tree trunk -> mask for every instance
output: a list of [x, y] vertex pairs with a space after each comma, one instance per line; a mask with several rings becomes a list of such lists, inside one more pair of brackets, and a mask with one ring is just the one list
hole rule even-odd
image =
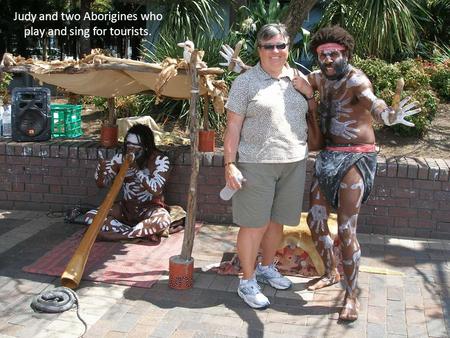
[[45, 35], [41, 41], [42, 41], [42, 59], [43, 61], [47, 61], [48, 59], [48, 39], [46, 33]]
[[109, 98], [108, 97], [107, 103], [108, 101], [108, 126], [112, 126], [116, 124], [116, 113], [115, 98], [113, 97]]
[[204, 101], [203, 104], [203, 125], [202, 123], [203, 130], [209, 130], [209, 98], [208, 94], [207, 94], [203, 96]]
[[[80, 13], [81, 15], [80, 28], [84, 30], [89, 29], [90, 29], [90, 21], [84, 20], [83, 20], [85, 13], [89, 12], [91, 7], [92, 1], [93, 0], [81, 0], [80, 5]], [[79, 39], [80, 43], [80, 56], [81, 58], [85, 56], [85, 55], [89, 55], [91, 51], [91, 44], [90, 37], [86, 38], [82, 36], [81, 35]]]
[[287, 27], [288, 35], [289, 33], [291, 43], [292, 43], [296, 35], [299, 31], [308, 14], [317, 2], [317, 0], [291, 0], [289, 6], [288, 14], [284, 22]]

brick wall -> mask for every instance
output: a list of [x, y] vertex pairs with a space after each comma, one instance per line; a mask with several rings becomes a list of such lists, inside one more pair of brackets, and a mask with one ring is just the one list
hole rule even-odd
[[[88, 204], [99, 205], [108, 191], [96, 188], [93, 177], [99, 149], [106, 158], [111, 158], [116, 150], [101, 148], [97, 142], [90, 140], [60, 140], [37, 143], [18, 143], [0, 139], [0, 209], [29, 209], [60, 211], [77, 204]], [[414, 158], [395, 158], [387, 159], [379, 156], [377, 175], [373, 192], [367, 204], [362, 207], [359, 223], [360, 232], [450, 239], [450, 189], [449, 174], [450, 160]], [[223, 171], [223, 157], [221, 152], [202, 154], [200, 173], [198, 184], [198, 205], [197, 218], [208, 222], [231, 223], [231, 204], [221, 201], [218, 194], [224, 184]], [[174, 166], [170, 182], [167, 189], [166, 198], [170, 204], [186, 205], [191, 170], [189, 148], [184, 147], [168, 150]], [[308, 165], [307, 188], [310, 184], [313, 158], [309, 158]], [[308, 210], [308, 197], [305, 191], [303, 210]]]

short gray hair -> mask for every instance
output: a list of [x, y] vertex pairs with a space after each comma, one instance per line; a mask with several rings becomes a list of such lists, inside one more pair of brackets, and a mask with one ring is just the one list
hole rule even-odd
[[277, 24], [273, 23], [271, 24], [267, 24], [261, 27], [257, 34], [257, 45], [260, 46], [261, 42], [264, 41], [268, 40], [274, 37], [274, 36], [281, 35], [282, 35], [284, 39], [285, 37], [286, 43], [289, 43], [289, 36], [287, 32], [286, 26], [284, 24], [276, 23]]

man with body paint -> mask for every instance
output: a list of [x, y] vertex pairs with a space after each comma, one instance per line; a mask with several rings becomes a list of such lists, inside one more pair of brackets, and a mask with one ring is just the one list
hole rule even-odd
[[[131, 126], [126, 135], [122, 153], [118, 153], [110, 160], [104, 160], [101, 156], [97, 167], [95, 177], [97, 186], [101, 188], [110, 184], [118, 173], [125, 154], [134, 154], [134, 159], [127, 172], [123, 184], [123, 199], [113, 205], [99, 233], [99, 239], [112, 241], [138, 238], [154, 240], [158, 240], [158, 235], [170, 226], [171, 220], [169, 212], [166, 208], [164, 201], [163, 193], [170, 171], [170, 163], [168, 157], [158, 150], [155, 144], [153, 133], [149, 127], [141, 124]], [[98, 210], [90, 210], [85, 217], [85, 221], [90, 225]]]
[[[344, 275], [346, 290], [344, 304], [339, 316], [340, 320], [357, 320], [359, 307], [356, 291], [361, 251], [356, 234], [358, 214], [362, 203], [367, 200], [373, 185], [376, 169], [375, 135], [372, 125], [374, 119], [387, 125], [401, 123], [407, 126], [414, 126], [411, 122], [405, 121], [405, 117], [418, 113], [421, 109], [415, 109], [417, 102], [407, 104], [409, 97], [399, 103], [399, 107], [395, 110], [374, 95], [371, 83], [364, 73], [348, 64], [352, 55], [354, 44], [353, 36], [340, 27], [334, 26], [321, 29], [314, 35], [309, 47], [317, 57], [320, 69], [309, 74], [307, 79], [314, 91], [318, 91], [320, 98], [319, 108], [320, 126], [325, 139], [325, 148], [317, 155], [313, 180], [310, 192], [310, 208], [307, 220], [314, 242], [326, 268], [325, 275], [313, 281], [308, 289], [315, 290], [337, 283], [341, 278], [337, 270], [332, 241], [327, 223], [331, 207], [336, 210], [338, 219], [338, 232], [341, 243]], [[303, 78], [298, 77], [293, 80], [295, 88], [302, 85]]]
[[[358, 316], [358, 304], [356, 290], [361, 250], [356, 235], [357, 221], [361, 204], [367, 200], [373, 185], [376, 169], [375, 135], [372, 125], [374, 119], [387, 125], [401, 123], [407, 126], [414, 126], [412, 122], [404, 121], [405, 117], [418, 113], [421, 109], [415, 109], [417, 102], [408, 104], [409, 98], [403, 99], [395, 110], [374, 95], [371, 83], [364, 73], [349, 64], [354, 46], [353, 36], [339, 26], [322, 28], [314, 35], [309, 47], [317, 57], [320, 70], [310, 73], [307, 78], [298, 76], [293, 78], [293, 85], [298, 90], [304, 86], [307, 80], [314, 90], [319, 92], [320, 100], [319, 104], [320, 126], [325, 139], [325, 148], [317, 155], [313, 180], [310, 191], [310, 208], [307, 220], [316, 247], [325, 265], [326, 273], [311, 284], [307, 289], [316, 290], [340, 282], [341, 277], [337, 271], [333, 245], [327, 222], [332, 207], [337, 211], [338, 221], [338, 232], [342, 247], [343, 265], [346, 290], [344, 305], [339, 317], [343, 320], [356, 320]], [[219, 53], [228, 61], [222, 65], [228, 66], [231, 61], [235, 62], [234, 71], [239, 72], [245, 71], [251, 67], [244, 64], [240, 58], [233, 58], [233, 50], [228, 46], [223, 46], [224, 52]], [[312, 96], [306, 100], [313, 100]]]

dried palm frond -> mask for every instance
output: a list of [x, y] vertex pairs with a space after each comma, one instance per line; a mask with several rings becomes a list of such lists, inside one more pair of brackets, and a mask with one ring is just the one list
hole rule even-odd
[[172, 63], [173, 64], [168, 64], [161, 70], [159, 74], [155, 85], [156, 103], [157, 105], [161, 100], [162, 92], [164, 87], [171, 78], [175, 77], [178, 73], [176, 64]]

